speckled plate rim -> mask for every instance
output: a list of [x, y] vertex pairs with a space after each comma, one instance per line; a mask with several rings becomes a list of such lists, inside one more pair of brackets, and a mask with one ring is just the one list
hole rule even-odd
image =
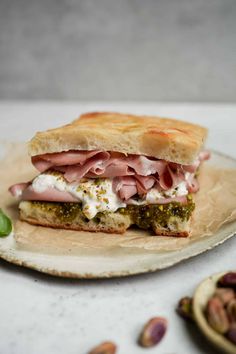
[[198, 286], [194, 294], [193, 309], [195, 321], [202, 332], [214, 345], [225, 352], [225, 353], [234, 354], [236, 353], [236, 345], [233, 344], [223, 336], [219, 334], [210, 327], [204, 315], [204, 311], [206, 307], [207, 303], [209, 299], [213, 294], [216, 288], [216, 284], [219, 278], [227, 272], [220, 272], [209, 277], [202, 281]]
[[[88, 279], [122, 277], [156, 271], [170, 267], [180, 262], [202, 253], [219, 245], [236, 234], [236, 221], [228, 224], [223, 225], [221, 229], [213, 235], [209, 237], [201, 239], [201, 238], [177, 251], [159, 252], [143, 251], [137, 250], [136, 254], [131, 253], [129, 254], [127, 250], [117, 255], [111, 253], [110, 256], [107, 251], [98, 255], [90, 254], [77, 256], [67, 254], [57, 255], [40, 253], [19, 249], [14, 239], [14, 233], [5, 238], [0, 238], [0, 258], [12, 263], [55, 276], [71, 278]], [[213, 152], [213, 156], [217, 161], [217, 165], [228, 167], [236, 167], [236, 160], [230, 157], [217, 152]]]

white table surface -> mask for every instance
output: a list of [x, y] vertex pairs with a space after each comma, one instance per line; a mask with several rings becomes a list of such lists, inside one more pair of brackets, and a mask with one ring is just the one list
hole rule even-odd
[[[175, 307], [178, 299], [185, 295], [191, 295], [199, 282], [212, 273], [235, 268], [236, 238], [233, 238], [214, 249], [171, 268], [151, 274], [119, 279], [94, 281], [90, 280], [74, 280], [58, 279], [0, 261], [0, 354], [83, 354], [96, 344], [104, 340], [114, 340], [118, 345], [120, 354], [158, 353], [163, 354], [195, 354], [199, 353], [216, 354], [216, 350], [196, 331], [194, 326], [186, 323], [175, 314]], [[0, 107], [0, 139], [6, 141], [26, 141], [37, 131], [69, 122], [82, 112], [108, 110], [129, 112], [141, 114], [153, 114], [180, 118], [204, 125], [210, 129], [208, 147], [236, 157], [236, 105], [204, 104], [164, 104], [148, 103], [144, 104], [130, 103], [105, 103], [19, 102], [1, 102]], [[169, 328], [166, 336], [157, 348], [145, 350], [136, 345], [137, 336], [145, 321], [156, 315], [168, 317]]]

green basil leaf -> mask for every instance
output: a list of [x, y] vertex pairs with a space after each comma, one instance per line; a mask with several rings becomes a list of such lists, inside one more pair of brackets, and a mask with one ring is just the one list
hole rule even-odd
[[12, 230], [12, 223], [10, 219], [5, 215], [1, 209], [0, 210], [0, 237], [6, 236], [10, 234]]

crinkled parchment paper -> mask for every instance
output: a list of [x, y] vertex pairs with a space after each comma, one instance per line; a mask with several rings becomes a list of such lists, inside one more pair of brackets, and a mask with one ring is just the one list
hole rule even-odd
[[223, 169], [210, 166], [206, 162], [200, 171], [199, 181], [201, 187], [195, 198], [196, 205], [192, 225], [192, 233], [190, 237], [186, 238], [180, 238], [156, 236], [150, 236], [149, 233], [142, 230], [130, 229], [123, 235], [61, 230], [34, 226], [17, 220], [18, 216], [17, 201], [8, 193], [8, 188], [11, 184], [28, 181], [38, 173], [31, 164], [24, 144], [7, 144], [5, 156], [1, 162], [0, 188], [1, 202], [0, 204], [2, 208], [12, 219], [14, 223], [14, 230], [16, 243], [19, 248], [38, 252], [53, 253], [59, 253], [66, 249], [73, 254], [80, 253], [82, 249], [97, 252], [102, 250], [115, 249], [125, 249], [131, 251], [138, 248], [141, 251], [156, 251], [160, 252], [173, 251], [180, 249], [194, 242], [200, 238], [206, 238], [213, 237], [214, 233], [224, 224], [236, 220], [236, 169]]

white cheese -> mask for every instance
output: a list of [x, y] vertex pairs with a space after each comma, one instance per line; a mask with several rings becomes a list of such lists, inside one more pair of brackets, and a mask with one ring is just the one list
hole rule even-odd
[[180, 196], [184, 196], [188, 194], [187, 186], [185, 181], [182, 181], [177, 187], [169, 189], [169, 190], [164, 191], [164, 196], [166, 196], [170, 198], [172, 198]]
[[112, 179], [106, 178], [101, 179], [88, 179], [82, 183], [81, 181], [79, 185], [71, 186], [69, 188], [69, 192], [74, 196], [79, 199], [82, 203], [83, 211], [86, 216], [90, 219], [94, 217], [98, 212], [109, 211], [113, 212], [122, 207], [127, 205], [121, 201], [118, 197], [116, 193], [113, 192], [112, 187]]
[[75, 184], [67, 183], [65, 179], [59, 174], [46, 174], [48, 173], [37, 176], [32, 183], [32, 187], [36, 193], [41, 193], [47, 190], [47, 188], [54, 188], [62, 192], [68, 192], [79, 200], [77, 201], [82, 203], [82, 207], [83, 211], [87, 218], [92, 219], [99, 212], [109, 211], [113, 212], [122, 207], [127, 206], [118, 197], [116, 193], [113, 192], [112, 187], [112, 179], [107, 178], [101, 179], [83, 179], [79, 184]]
[[188, 194], [187, 186], [185, 181], [182, 181], [177, 187], [164, 191], [160, 191], [156, 188], [152, 188], [146, 195], [144, 199], [136, 200], [132, 200], [131, 204], [139, 205], [150, 204], [156, 204], [159, 199], [172, 198], [178, 197], [180, 196], [184, 196]]
[[41, 193], [45, 191], [49, 188], [54, 188], [60, 191], [66, 191], [67, 187], [66, 185], [67, 185], [66, 181], [60, 176], [57, 176], [49, 174], [40, 174], [33, 180], [32, 185], [32, 187], [36, 193]]

